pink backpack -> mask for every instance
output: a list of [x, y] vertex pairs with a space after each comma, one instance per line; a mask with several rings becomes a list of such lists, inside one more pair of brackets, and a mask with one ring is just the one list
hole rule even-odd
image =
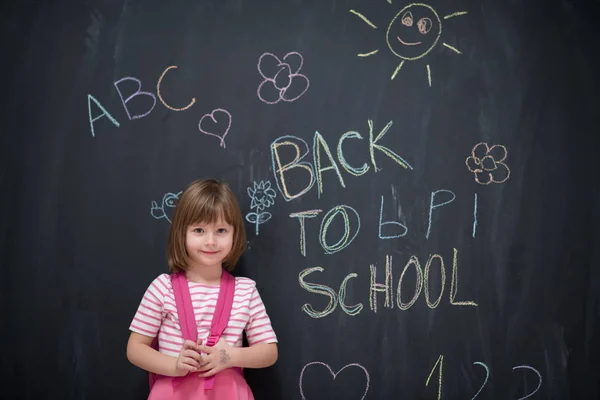
[[[206, 343], [207, 346], [214, 346], [218, 341], [223, 332], [226, 328], [230, 317], [235, 289], [235, 278], [227, 271], [223, 269], [220, 284], [220, 290], [212, 320], [210, 335]], [[197, 342], [197, 330], [193, 307], [185, 273], [181, 272], [179, 273], [171, 274], [171, 281], [175, 297], [177, 311], [184, 340], [189, 340]], [[212, 389], [214, 382], [214, 376], [205, 379], [205, 389], [208, 390]], [[158, 374], [150, 373], [149, 378], [150, 389], [158, 378]], [[177, 385], [188, 375], [181, 377], [173, 377], [173, 386]], [[158, 337], [155, 337], [151, 345], [152, 348], [158, 350]]]

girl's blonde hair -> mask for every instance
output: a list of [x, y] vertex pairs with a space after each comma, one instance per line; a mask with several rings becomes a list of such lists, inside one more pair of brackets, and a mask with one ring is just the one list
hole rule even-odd
[[193, 224], [200, 223], [215, 223], [220, 217], [234, 228], [232, 249], [223, 261], [223, 266], [227, 271], [231, 271], [237, 263], [240, 257], [246, 248], [246, 235], [244, 222], [240, 208], [236, 197], [228, 184], [213, 179], [195, 180], [184, 190], [176, 204], [168, 239], [167, 248], [167, 257], [170, 273], [186, 271], [189, 264], [189, 258], [186, 248], [186, 236], [188, 227]]

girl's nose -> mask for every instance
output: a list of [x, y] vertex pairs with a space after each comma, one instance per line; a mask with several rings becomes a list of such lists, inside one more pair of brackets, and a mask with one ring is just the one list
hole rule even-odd
[[208, 244], [214, 244], [215, 242], [215, 235], [211, 233], [208, 233], [205, 237], [207, 245]]

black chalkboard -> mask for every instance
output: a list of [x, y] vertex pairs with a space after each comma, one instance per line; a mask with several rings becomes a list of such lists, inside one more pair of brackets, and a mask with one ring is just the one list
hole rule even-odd
[[12, 399], [146, 399], [148, 374], [127, 362], [125, 351], [129, 324], [147, 284], [167, 269], [165, 249], [171, 214], [179, 193], [194, 179], [211, 177], [228, 182], [238, 195], [247, 221], [248, 249], [234, 273], [255, 279], [280, 342], [278, 362], [271, 368], [245, 371], [257, 399], [597, 399], [600, 395], [600, 296], [597, 140], [599, 130], [598, 1], [433, 0], [426, 3], [386, 0], [254, 0], [89, 1], [4, 2], [2, 17], [4, 95], [2, 99], [0, 151], [0, 216], [3, 391]]

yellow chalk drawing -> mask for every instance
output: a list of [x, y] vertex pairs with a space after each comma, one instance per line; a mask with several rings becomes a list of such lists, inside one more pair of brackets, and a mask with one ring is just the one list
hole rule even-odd
[[301, 212], [293, 213], [288, 216], [291, 218], [298, 218], [300, 225], [300, 249], [302, 256], [306, 256], [305, 220], [305, 218], [314, 218], [323, 211], [319, 209], [317, 210], [310, 210]]
[[[411, 3], [403, 8], [393, 17], [386, 30], [386, 43], [391, 53], [402, 59], [391, 76], [391, 80], [394, 79], [406, 61], [414, 61], [422, 58], [431, 52], [440, 41], [442, 34], [442, 21], [467, 14], [467, 11], [459, 11], [440, 17], [436, 10], [426, 3]], [[373, 29], [378, 29], [376, 25], [358, 11], [350, 10], [350, 12], [358, 17]], [[379, 49], [363, 53], [358, 53], [358, 57], [367, 57], [378, 53]], [[462, 54], [458, 49], [442, 41], [443, 46], [458, 54]], [[429, 65], [426, 66], [428, 84], [431, 88], [431, 69]], [[390, 5], [392, 0], [387, 0]]]
[[[409, 260], [405, 266], [401, 274], [398, 285], [396, 298], [398, 307], [402, 310], [408, 310], [417, 300], [423, 288], [423, 275], [421, 266], [417, 257], [413, 255]], [[417, 274], [416, 281], [416, 285], [415, 292], [411, 301], [407, 303], [403, 303], [401, 296], [402, 283], [404, 276], [408, 269], [410, 265], [414, 265]]]
[[[346, 205], [339, 205], [331, 209], [325, 216], [322, 221], [320, 231], [319, 240], [322, 247], [325, 250], [326, 254], [332, 254], [340, 251], [347, 247], [356, 237], [360, 229], [360, 217], [356, 210]], [[328, 229], [333, 220], [337, 215], [341, 215], [344, 222], [344, 235], [337, 243], [330, 245], [326, 242], [326, 238]], [[350, 220], [347, 210], [352, 211], [356, 217], [357, 221], [357, 228], [355, 233], [351, 237]]]
[[371, 292], [369, 297], [370, 309], [377, 313], [377, 292], [384, 292], [385, 296], [384, 307], [393, 308], [393, 291], [391, 290], [392, 282], [392, 256], [386, 255], [385, 276], [385, 284], [376, 283], [376, 266], [372, 264], [370, 266], [370, 290]]
[[358, 274], [354, 273], [350, 273], [345, 277], [340, 286], [338, 297], [338, 301], [340, 306], [345, 313], [351, 316], [358, 315], [362, 310], [364, 306], [360, 303], [356, 305], [352, 306], [346, 306], [345, 301], [347, 282], [349, 279], [358, 277]]
[[401, 62], [395, 70], [393, 74], [392, 75], [391, 79], [393, 80], [399, 71], [402, 67], [404, 63], [404, 60], [401, 61]]
[[[271, 151], [273, 170], [278, 177], [277, 184], [280, 190], [284, 195], [286, 201], [289, 201], [301, 196], [310, 190], [314, 184], [315, 177], [314, 176], [312, 166], [305, 161], [301, 161], [307, 156], [309, 150], [308, 145], [304, 140], [293, 136], [284, 136], [277, 139], [271, 144]], [[309, 183], [302, 191], [294, 195], [290, 195], [284, 174], [285, 171], [295, 168], [304, 168], [310, 175]], [[285, 165], [282, 165], [278, 149], [282, 146], [293, 146], [296, 152], [294, 160]], [[301, 153], [300, 147], [295, 142], [288, 140], [278, 141], [281, 139], [295, 139], [301, 142], [304, 146], [305, 152]]]
[[376, 26], [362, 14], [356, 11], [351, 9], [350, 12], [356, 15], [360, 18], [366, 23], [370, 26], [375, 29], [377, 29], [377, 26]]
[[308, 275], [316, 271], [321, 272], [325, 271], [322, 267], [318, 266], [317, 267], [309, 268], [301, 271], [298, 278], [300, 286], [309, 292], [323, 295], [329, 298], [329, 302], [323, 311], [316, 311], [311, 305], [307, 303], [302, 306], [302, 310], [315, 319], [324, 317], [332, 313], [337, 308], [337, 295], [334, 290], [327, 286], [307, 282], [303, 279]]
[[452, 305], [465, 306], [478, 306], [476, 302], [470, 301], [457, 302], [455, 299], [458, 291], [458, 251], [455, 247], [453, 250], [453, 263], [451, 284], [450, 295], [450, 302]]
[[[445, 284], [446, 279], [446, 275], [443, 258], [437, 254], [431, 254], [426, 264], [424, 274], [424, 283], [425, 287], [424, 289], [426, 302], [429, 308], [433, 309], [437, 307], [441, 301], [443, 295]], [[429, 271], [431, 267], [432, 261], [437, 258], [440, 262], [441, 278], [441, 284], [440, 293], [437, 299], [433, 304], [430, 300], [429, 287]]]
[[359, 132], [353, 131], [348, 131], [341, 136], [338, 142], [337, 151], [338, 158], [343, 168], [349, 173], [355, 176], [359, 176], [364, 175], [370, 168], [365, 162], [359, 170], [349, 165], [344, 156], [342, 146], [344, 141], [349, 138], [363, 139]]
[[445, 43], [443, 43], [444, 46], [452, 50], [458, 54], [463, 54], [460, 51], [452, 46], [449, 45]]
[[369, 136], [370, 148], [369, 146], [371, 160], [375, 170], [375, 172], [382, 170], [377, 167], [375, 160], [374, 154], [374, 150], [377, 149], [381, 151], [387, 155], [404, 168], [409, 169], [413, 168], [401, 157], [395, 153], [391, 150], [381, 145], [376, 144], [386, 133], [392, 125], [393, 121], [388, 122], [374, 140], [373, 137], [373, 121], [368, 119], [369, 132]]
[[[344, 181], [340, 171], [336, 163], [326, 142], [320, 133], [317, 131], [315, 134], [313, 144], [313, 155], [316, 173], [316, 178], [318, 185], [318, 198], [323, 191], [323, 185], [322, 172], [330, 170], [334, 170], [336, 173], [342, 187], [346, 187]], [[326, 167], [321, 167], [321, 153], [320, 149], [323, 149], [329, 160], [330, 165]]]
[[366, 57], [376, 54], [379, 50], [377, 49], [370, 52], [366, 53], [359, 53], [358, 56], [361, 57]]
[[443, 355], [440, 355], [434, 366], [431, 371], [430, 375], [428, 377], [426, 382], [426, 386], [428, 386], [431, 378], [435, 370], [439, 363], [439, 368], [438, 389], [438, 395], [437, 400], [441, 400], [442, 396], [442, 386], [443, 364]]
[[457, 12], [444, 16], [444, 19], [449, 19], [458, 16], [465, 15], [468, 13], [466, 12]]
[[315, 319], [324, 317], [332, 313], [339, 304], [340, 308], [349, 316], [355, 316], [359, 314], [365, 306], [361, 303], [351, 306], [346, 305], [345, 301], [348, 281], [359, 276], [355, 273], [351, 273], [346, 276], [341, 283], [338, 294], [330, 287], [326, 285], [312, 283], [305, 280], [307, 276], [314, 272], [322, 272], [325, 270], [321, 267], [315, 267], [303, 270], [299, 275], [298, 279], [301, 287], [309, 292], [322, 295], [329, 298], [329, 302], [326, 308], [322, 311], [316, 311], [311, 305], [307, 303], [302, 306], [302, 310]]
[[[418, 256], [412, 255], [405, 265], [397, 283], [395, 304], [403, 311], [409, 310], [417, 301], [423, 291], [427, 306], [432, 309], [437, 308], [444, 297], [447, 276], [444, 259], [440, 254], [430, 254], [424, 268], [421, 265]], [[385, 277], [377, 277], [377, 267], [374, 263], [370, 265], [369, 303], [371, 311], [378, 313], [378, 294], [382, 293], [384, 297], [384, 308], [394, 308], [392, 261], [392, 256], [386, 254]], [[458, 287], [458, 250], [454, 247], [453, 252], [452, 272], [450, 278], [450, 291], [448, 299], [451, 306], [479, 306], [475, 301], [457, 301]], [[430, 292], [430, 272], [435, 260], [439, 260], [440, 276], [440, 290], [434, 301]], [[414, 292], [409, 302], [403, 301], [402, 294], [404, 290], [406, 299], [406, 290], [411, 291], [411, 282], [404, 282], [407, 273], [412, 266], [416, 272]]]
[[431, 72], [429, 64], [427, 65], [426, 65], [428, 80], [429, 85], [431, 88]]

